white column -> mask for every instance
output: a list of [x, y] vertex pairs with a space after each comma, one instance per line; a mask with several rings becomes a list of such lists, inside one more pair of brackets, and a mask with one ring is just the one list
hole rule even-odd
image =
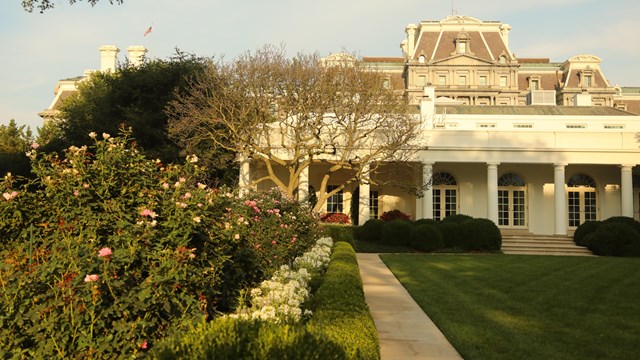
[[554, 164], [554, 233], [557, 235], [567, 235], [567, 212], [565, 182], [565, 168], [566, 164]]
[[620, 165], [621, 173], [621, 215], [624, 216], [633, 218], [633, 192], [632, 171], [633, 165]]
[[310, 165], [301, 170], [298, 181], [298, 201], [303, 201], [307, 199], [309, 194], [309, 169]]
[[238, 161], [240, 162], [239, 177], [239, 185], [238, 183], [239, 191], [241, 196], [248, 191], [251, 183], [250, 164], [250, 160], [244, 155], [238, 155]]
[[429, 219], [433, 219], [433, 191], [432, 186], [433, 164], [432, 162], [422, 162], [422, 182], [424, 193], [422, 201], [422, 218]]
[[499, 163], [487, 163], [487, 218], [493, 221], [497, 226], [498, 222], [498, 187], [497, 180], [498, 182], [497, 171]]
[[[369, 171], [370, 167], [369, 164], [364, 164], [362, 170], [362, 177], [360, 181], [359, 188], [359, 197], [357, 200], [359, 202], [358, 211], [358, 225], [363, 225], [366, 221], [370, 219], [370, 178], [369, 180], [370, 175]], [[356, 198], [351, 200], [356, 202]]]

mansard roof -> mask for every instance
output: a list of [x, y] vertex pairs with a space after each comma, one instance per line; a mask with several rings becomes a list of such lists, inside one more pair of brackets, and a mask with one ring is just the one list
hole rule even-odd
[[462, 38], [469, 42], [469, 53], [480, 59], [488, 61], [497, 61], [502, 54], [512, 61], [513, 57], [508, 47], [508, 31], [511, 26], [495, 21], [483, 21], [467, 16], [450, 16], [439, 22], [431, 21], [423, 21], [415, 28], [417, 32], [414, 39], [415, 45], [411, 54], [408, 54], [410, 59], [416, 60], [422, 55], [429, 61], [435, 61], [447, 58], [456, 53], [456, 39]]

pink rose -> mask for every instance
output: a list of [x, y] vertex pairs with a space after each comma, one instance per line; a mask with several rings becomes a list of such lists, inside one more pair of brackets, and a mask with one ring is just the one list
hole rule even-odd
[[112, 254], [112, 250], [110, 248], [106, 247], [100, 249], [98, 255], [100, 257], [107, 257], [111, 255]]
[[84, 279], [84, 282], [93, 282], [98, 281], [99, 277], [100, 276], [96, 274], [92, 274], [90, 275], [86, 275]]

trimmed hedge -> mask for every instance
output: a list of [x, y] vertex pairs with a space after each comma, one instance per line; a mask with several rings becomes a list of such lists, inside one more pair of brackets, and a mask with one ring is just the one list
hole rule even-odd
[[380, 352], [377, 331], [365, 300], [362, 282], [354, 250], [352, 246], [344, 242], [336, 242], [330, 263], [321, 285], [314, 297], [314, 314], [308, 324], [312, 330], [322, 337], [339, 343], [345, 352], [347, 359], [380, 359]]
[[469, 250], [500, 250], [502, 242], [502, 237], [499, 229], [495, 223], [488, 219], [480, 218], [476, 218], [471, 220], [466, 221], [461, 224], [461, 228], [462, 240], [464, 245], [464, 249]]
[[[362, 226], [355, 228], [355, 239], [364, 242], [380, 242], [385, 245], [402, 246], [408, 246], [419, 251], [432, 251], [442, 249], [447, 249], [467, 251], [492, 251], [501, 250], [502, 238], [499, 228], [490, 220], [482, 218], [475, 218], [462, 214], [456, 214], [447, 217], [441, 221], [437, 221], [430, 219], [421, 219], [413, 222], [404, 220], [396, 220], [388, 222], [377, 220], [369, 220]], [[425, 226], [433, 227], [429, 230], [422, 229], [423, 235], [412, 234], [416, 228]], [[418, 239], [429, 239], [424, 241]]]
[[353, 246], [355, 242], [355, 233], [358, 227], [350, 225], [332, 224], [325, 223], [320, 225], [326, 236], [331, 237], [334, 242], [345, 241]]
[[408, 245], [409, 240], [408, 236], [412, 230], [412, 226], [411, 222], [405, 220], [397, 219], [386, 223], [383, 225], [380, 237], [381, 237], [381, 242], [388, 245]]
[[580, 225], [576, 230], [574, 234], [574, 241], [577, 245], [586, 247], [597, 255], [610, 256], [640, 256], [640, 223], [629, 217], [619, 216], [615, 216], [602, 221], [588, 221]]
[[598, 227], [596, 231], [590, 234], [586, 237], [588, 246], [596, 255], [613, 256], [640, 256], [640, 234], [628, 224], [623, 222], [604, 222]]
[[442, 249], [444, 246], [442, 233], [440, 231], [436, 226], [424, 223], [414, 226], [409, 236], [409, 245], [414, 249], [427, 252]]
[[600, 224], [600, 221], [586, 221], [577, 228], [574, 233], [573, 238], [576, 245], [581, 246], [587, 246], [585, 238], [589, 234], [596, 231]]
[[336, 242], [329, 266], [311, 304], [314, 313], [308, 323], [295, 325], [277, 325], [265, 322], [250, 322], [227, 318], [219, 318], [211, 322], [194, 326], [188, 333], [175, 336], [157, 345], [151, 354], [152, 358], [161, 359], [319, 359], [380, 359], [380, 352], [376, 329], [366, 304], [355, 253], [351, 245], [345, 242]]
[[382, 229], [385, 224], [385, 222], [379, 219], [370, 219], [360, 226], [356, 228], [355, 234], [357, 239], [367, 242], [371, 242], [376, 243], [381, 241], [381, 237]]

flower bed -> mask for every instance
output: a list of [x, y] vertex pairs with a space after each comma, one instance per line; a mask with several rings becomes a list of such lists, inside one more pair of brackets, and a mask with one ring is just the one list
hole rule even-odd
[[194, 322], [212, 318], [235, 309], [240, 293], [255, 286], [308, 249], [317, 237], [317, 218], [278, 191], [248, 194], [241, 198], [229, 191], [210, 189], [203, 182], [203, 172], [194, 156], [188, 157], [184, 165], [167, 165], [144, 158], [135, 148], [130, 138], [92, 134], [95, 140], [93, 147], [70, 147], [63, 156], [38, 153], [36, 149], [29, 153], [36, 178], [22, 187], [11, 174], [0, 181], [0, 297], [0, 349], [10, 349], [3, 355], [41, 358], [134, 357], [151, 349], [155, 343], [171, 332], [186, 328]]
[[314, 313], [307, 322], [301, 322], [297, 324], [277, 324], [271, 321], [249, 320], [234, 318], [219, 318], [214, 321], [194, 327], [190, 331], [167, 340], [158, 345], [153, 354], [159, 359], [195, 358], [236, 359], [240, 358], [263, 359], [380, 359], [380, 353], [376, 329], [365, 301], [355, 253], [349, 243], [339, 242], [335, 244], [328, 268], [315, 295], [312, 299]]

